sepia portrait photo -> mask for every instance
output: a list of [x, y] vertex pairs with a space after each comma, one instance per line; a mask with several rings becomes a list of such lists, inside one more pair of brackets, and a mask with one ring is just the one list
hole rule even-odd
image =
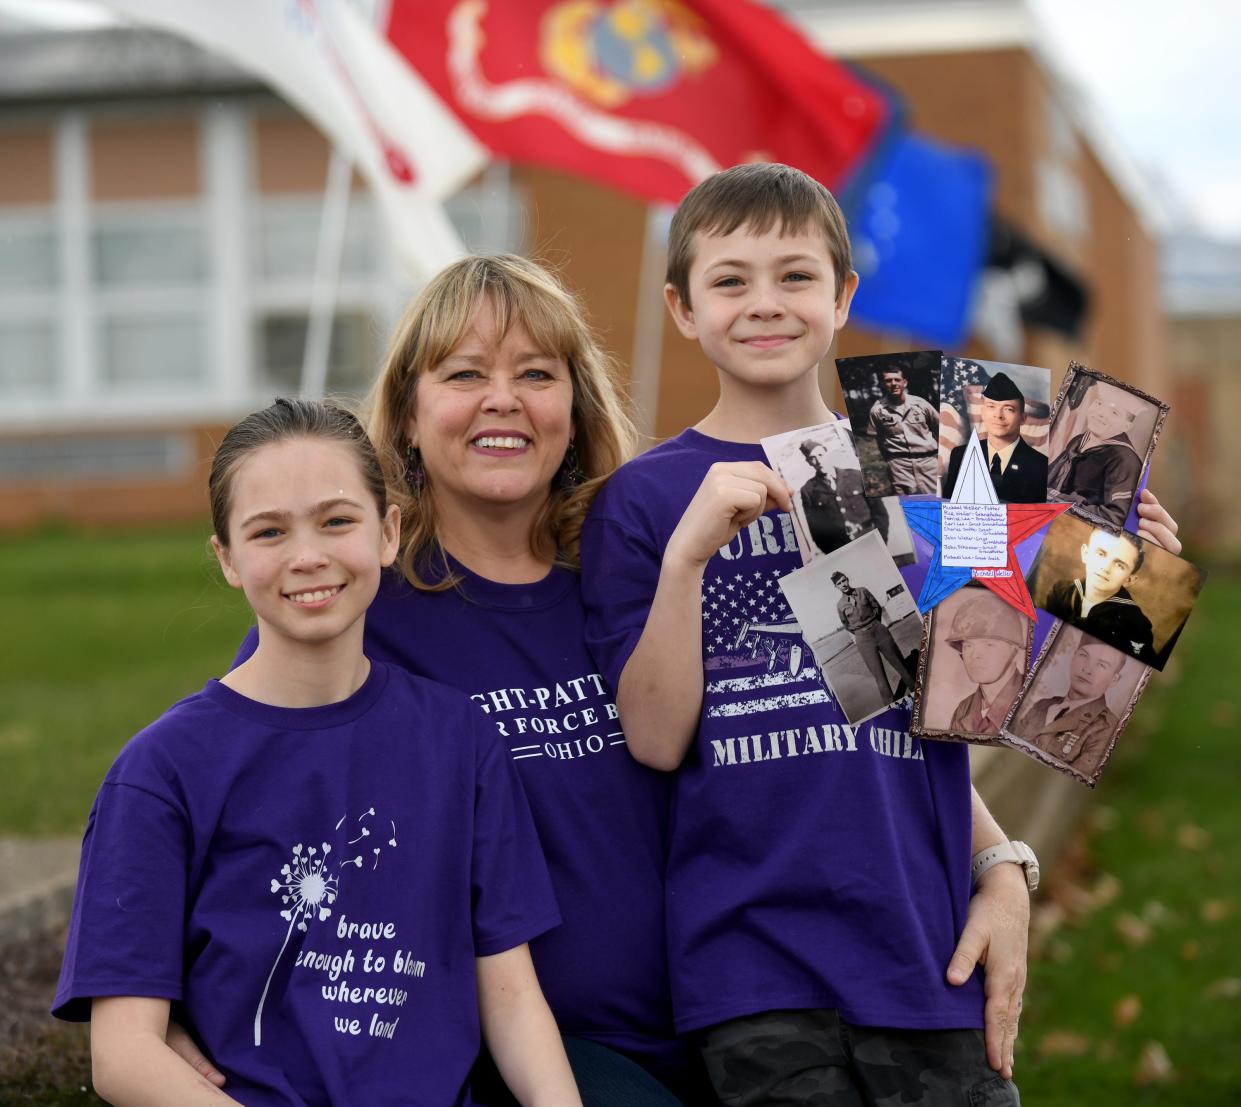
[[1152, 670], [1135, 659], [1066, 624], [1058, 622], [1049, 635], [1003, 733], [1004, 744], [1028, 753], [1093, 787], [1144, 688]]
[[836, 363], [851, 427], [856, 437], [868, 495], [875, 496], [937, 494], [939, 487], [938, 443], [941, 351], [917, 351], [840, 359]]
[[1086, 516], [1121, 527], [1128, 516], [1143, 472], [1149, 460], [1169, 406], [1122, 382], [1074, 362], [1069, 366], [1054, 410], [1049, 438], [1048, 501], [1073, 503]]
[[[941, 381], [940, 443], [944, 472], [940, 488], [944, 499], [952, 497], [971, 429], [977, 431], [983, 447], [983, 459], [1000, 502], [1039, 503], [1046, 502], [1051, 378], [1050, 370], [1044, 368], [965, 359], [946, 359], [947, 386]], [[956, 405], [950, 402], [949, 392], [955, 393]]]
[[772, 466], [791, 488], [794, 520], [806, 562], [836, 550], [869, 531], [877, 531], [898, 563], [911, 563], [914, 556], [912, 539], [897, 499], [866, 499], [861, 467], [849, 426], [843, 419], [763, 439], [761, 443]]
[[911, 732], [924, 737], [964, 739], [984, 744], [996, 744], [1002, 726], [1025, 680], [1034, 623], [994, 593], [979, 584], [968, 584], [945, 598], [929, 614], [924, 632]]
[[1032, 599], [1037, 606], [1147, 665], [1162, 670], [1200, 591], [1204, 573], [1193, 564], [1128, 531], [1095, 523], [1070, 510], [1052, 522], [1026, 580]]
[[779, 582], [827, 685], [850, 724], [867, 720], [913, 692], [923, 623], [914, 600], [876, 531], [872, 531], [846, 546], [782, 577]]

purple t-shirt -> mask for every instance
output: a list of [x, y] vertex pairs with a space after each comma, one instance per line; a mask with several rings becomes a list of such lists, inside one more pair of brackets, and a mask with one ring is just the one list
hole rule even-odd
[[342, 703], [292, 710], [257, 703], [214, 681], [177, 705], [128, 743], [109, 772], [87, 822], [74, 911], [53, 1013], [66, 1019], [87, 1019], [91, 997], [125, 995], [170, 998], [197, 1031], [207, 1054], [228, 1077], [228, 1093], [246, 1104], [468, 1104], [465, 1086], [480, 1040], [474, 958], [511, 949], [557, 924], [559, 916], [527, 805], [506, 752], [488, 721], [460, 694], [376, 661], [363, 687]]
[[[684, 1032], [748, 1014], [783, 1008], [835, 1007], [853, 1023], [902, 1028], [982, 1027], [982, 990], [979, 975], [958, 989], [946, 983], [944, 974], [967, 915], [972, 799], [965, 745], [918, 741], [908, 734], [909, 710], [897, 707], [860, 726], [848, 724], [823, 682], [777, 582], [801, 564], [789, 515], [772, 511], [746, 528], [707, 563], [703, 583], [704, 702], [696, 739], [677, 775], [668, 870], [669, 957], [677, 1028]], [[760, 446], [721, 441], [689, 430], [623, 466], [604, 487], [582, 531], [583, 584], [589, 644], [613, 688], [644, 629], [667, 540], [714, 462], [764, 460]], [[745, 625], [770, 627], [778, 663], [754, 647]]]
[[666, 862], [666, 820], [673, 777], [642, 767], [628, 755], [612, 697], [585, 646], [585, 619], [578, 575], [558, 567], [536, 584], [504, 584], [485, 579], [454, 563], [460, 585], [441, 592], [418, 592], [395, 574], [387, 574], [366, 621], [366, 652], [467, 692], [494, 723], [525, 788], [563, 918], [562, 925], [530, 943], [540, 983], [563, 1032], [588, 1038], [632, 1054], [662, 1076], [675, 1074], [682, 1046], [674, 1040], [666, 958], [663, 879]]

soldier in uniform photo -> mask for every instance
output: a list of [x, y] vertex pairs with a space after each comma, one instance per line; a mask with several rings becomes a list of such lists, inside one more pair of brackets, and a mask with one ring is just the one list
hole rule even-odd
[[1062, 695], [1042, 697], [1024, 707], [1013, 724], [1012, 732], [1060, 761], [1073, 766], [1088, 776], [1103, 757], [1120, 722], [1107, 703], [1106, 693], [1120, 681], [1126, 657], [1113, 647], [1082, 634], [1070, 665], [1068, 690]]
[[[982, 392], [981, 429], [986, 432], [983, 443], [992, 482], [1001, 501], [1012, 503], [1041, 503], [1046, 501], [1048, 470], [1047, 458], [1022, 439], [1021, 428], [1026, 419], [1025, 398], [1008, 374], [997, 372]], [[945, 499], [951, 497], [967, 447], [964, 443], [952, 450], [943, 482], [942, 495]]]
[[937, 409], [923, 397], [907, 392], [907, 378], [900, 368], [883, 368], [878, 375], [885, 395], [870, 408], [867, 433], [874, 436], [880, 452], [887, 464], [896, 495], [935, 494], [938, 488], [938, 444], [939, 422]]
[[1120, 525], [1127, 517], [1143, 467], [1143, 456], [1127, 433], [1146, 402], [1121, 388], [1103, 381], [1094, 381], [1086, 401], [1086, 430], [1071, 439], [1049, 466], [1048, 487], [1075, 502], [1096, 507], [1105, 519]]
[[861, 470], [833, 466], [827, 446], [817, 441], [808, 439], [799, 444], [799, 449], [816, 473], [800, 488], [800, 500], [810, 538], [822, 553], [830, 553], [870, 530], [878, 529], [882, 538], [887, 541], [888, 513], [880, 500], [868, 501], [864, 496]]
[[1153, 631], [1151, 622], [1128, 592], [1128, 588], [1141, 566], [1145, 557], [1140, 538], [1127, 532], [1116, 534], [1096, 527], [1080, 550], [1084, 571], [1082, 578], [1059, 582], [1052, 587], [1044, 605], [1045, 609], [1093, 636], [1115, 644], [1125, 653], [1147, 664], [1159, 664], [1153, 645]]
[[976, 689], [957, 704], [948, 729], [957, 734], [998, 736], [1002, 722], [1016, 700], [1023, 682], [1028, 621], [1008, 603], [990, 591], [980, 590], [975, 598], [957, 609], [946, 642], [960, 654], [967, 675], [976, 685]]
[[[883, 608], [870, 591], [863, 587], [853, 587], [845, 573], [837, 571], [830, 576], [840, 595], [836, 608], [842, 624], [848, 630], [868, 670], [874, 679], [883, 703], [891, 703], [912, 689], [914, 680], [889, 629], [882, 621]], [[900, 679], [896, 693], [892, 692], [884, 666], [885, 658]]]

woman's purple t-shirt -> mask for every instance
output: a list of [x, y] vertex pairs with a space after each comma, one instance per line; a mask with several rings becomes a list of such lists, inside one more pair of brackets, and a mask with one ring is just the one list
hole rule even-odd
[[395, 574], [388, 574], [367, 616], [365, 652], [466, 691], [494, 723], [523, 783], [546, 857], [564, 923], [530, 943], [539, 980], [562, 1031], [626, 1051], [663, 1077], [674, 1077], [682, 1066], [682, 1045], [673, 1038], [665, 943], [663, 878], [666, 862], [666, 820], [672, 778], [643, 767], [629, 757], [612, 697], [585, 646], [585, 620], [577, 574], [557, 567], [535, 584], [504, 584], [488, 580], [453, 562], [459, 584], [440, 592], [417, 591]]
[[[748, 526], [707, 564], [702, 585], [705, 692], [697, 737], [677, 775], [668, 870], [669, 957], [676, 1024], [682, 1033], [743, 1015], [784, 1008], [834, 1007], [853, 1023], [897, 1028], [982, 1027], [983, 1000], [979, 976], [957, 989], [944, 976], [967, 913], [971, 835], [971, 795], [966, 747], [911, 738], [907, 707], [894, 708], [862, 725], [849, 725], [825, 686], [777, 581], [802, 564], [788, 513], [770, 512]], [[595, 503], [583, 530], [582, 559], [589, 645], [613, 688], [647, 623], [666, 543], [713, 462], [765, 460], [759, 445], [722, 442], [690, 430], [628, 463], [612, 477]], [[751, 649], [744, 627], [769, 627], [778, 663]]]
[[106, 777], [87, 824], [75, 903], [54, 1013], [71, 1020], [88, 1018], [92, 997], [122, 995], [167, 998], [193, 1026], [208, 1056], [228, 1077], [228, 1093], [246, 1104], [442, 1104], [468, 1102], [465, 1084], [480, 1043], [474, 959], [512, 948], [557, 925], [559, 916], [524, 795], [493, 725], [461, 694], [376, 661], [361, 689], [343, 702], [307, 710], [257, 704], [215, 681], [173, 707], [127, 745]]

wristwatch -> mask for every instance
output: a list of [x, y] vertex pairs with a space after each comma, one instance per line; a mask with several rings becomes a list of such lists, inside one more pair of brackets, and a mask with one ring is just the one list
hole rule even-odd
[[1029, 891], [1033, 893], [1039, 886], [1040, 872], [1038, 859], [1031, 847], [1022, 841], [1013, 841], [1003, 842], [978, 852], [971, 860], [971, 886], [976, 888], [979, 880], [983, 874], [995, 865], [1006, 862], [1012, 862], [1022, 866]]

